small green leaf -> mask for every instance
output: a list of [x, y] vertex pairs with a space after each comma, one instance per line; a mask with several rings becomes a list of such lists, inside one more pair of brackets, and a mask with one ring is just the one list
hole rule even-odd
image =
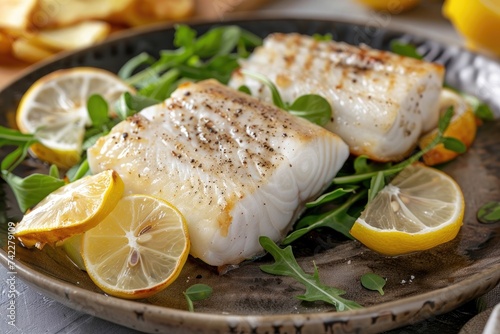
[[118, 76], [123, 79], [128, 79], [136, 69], [143, 65], [151, 65], [155, 62], [155, 58], [144, 52], [128, 60], [122, 67], [118, 72]]
[[333, 35], [331, 33], [321, 34], [316, 33], [312, 35], [312, 38], [317, 41], [332, 41], [333, 39]]
[[281, 96], [277, 88], [274, 83], [265, 76], [259, 73], [254, 72], [245, 70], [242, 70], [241, 73], [261, 82], [262, 83], [270, 89], [273, 101], [274, 104], [278, 107], [284, 110], [287, 110], [287, 108], [281, 97]]
[[71, 182], [73, 182], [82, 178], [85, 176], [90, 174], [90, 170], [88, 161], [89, 160], [85, 159], [78, 165], [74, 166], [69, 170], [67, 174]]
[[37, 141], [33, 134], [24, 134], [17, 130], [12, 129], [0, 126], [0, 146], [11, 145], [21, 145], [24, 143], [29, 143], [31, 144]]
[[93, 94], [88, 98], [87, 105], [87, 109], [91, 120], [94, 127], [100, 127], [106, 123], [109, 119], [108, 113], [109, 109], [108, 104], [102, 96], [97, 94]]
[[213, 290], [210, 286], [203, 284], [195, 284], [191, 286], [184, 292], [188, 306], [188, 308], [190, 312], [194, 312], [194, 308], [193, 301], [199, 301], [204, 300], [210, 297], [213, 291]]
[[118, 100], [115, 108], [118, 114], [121, 119], [125, 119], [130, 116], [131, 116], [145, 108], [160, 103], [160, 101], [155, 99], [140, 95], [133, 95], [128, 92], [124, 92]]
[[455, 138], [451, 137], [442, 137], [442, 142], [445, 148], [449, 150], [453, 151], [457, 153], [462, 154], [466, 152], [467, 148], [463, 142]]
[[287, 108], [290, 113], [297, 116], [307, 119], [312, 122], [321, 126], [325, 125], [330, 121], [332, 113], [331, 105], [326, 99], [321, 96], [313, 94], [307, 94], [299, 97]]
[[441, 135], [445, 132], [449, 125], [454, 114], [454, 111], [452, 106], [450, 106], [446, 111], [443, 116], [440, 117], [438, 125], [438, 130]]
[[315, 271], [313, 275], [307, 274], [303, 270], [298, 264], [294, 256], [290, 245], [283, 249], [279, 247], [268, 237], [263, 236], [258, 239], [262, 247], [273, 256], [275, 263], [267, 265], [261, 265], [260, 268], [264, 272], [275, 275], [288, 276], [293, 278], [298, 282], [304, 285], [306, 289], [305, 294], [296, 296], [299, 299], [307, 301], [322, 301], [334, 305], [338, 311], [352, 310], [361, 308], [362, 306], [353, 301], [345, 299], [339, 296], [345, 293], [343, 290], [325, 285], [320, 282], [318, 270], [315, 265]]
[[498, 202], [492, 201], [480, 207], [477, 213], [477, 219], [482, 223], [488, 224], [492, 223], [496, 223], [500, 222], [500, 202]]
[[238, 91], [245, 93], [249, 95], [252, 95], [252, 93], [249, 87], [245, 85], [243, 85], [238, 88]]
[[402, 42], [397, 40], [393, 40], [390, 44], [390, 48], [393, 53], [404, 56], [421, 60], [423, 57], [417, 50], [417, 49], [414, 45]]
[[316, 199], [316, 200], [306, 203], [306, 207], [309, 208], [319, 206], [332, 201], [341, 197], [347, 194], [352, 193], [357, 189], [360, 187], [356, 186], [349, 186], [349, 185], [343, 188], [338, 188], [332, 191], [323, 194]]
[[197, 34], [195, 30], [184, 24], [180, 24], [175, 26], [174, 46], [179, 47], [177, 48], [183, 47], [187, 47], [192, 46], [196, 38]]
[[458, 92], [466, 101], [472, 108], [475, 115], [479, 118], [484, 121], [492, 121], [495, 119], [494, 114], [490, 107], [485, 103], [476, 97], [472, 95], [462, 92]]
[[384, 174], [382, 171], [378, 171], [376, 175], [372, 177], [370, 184], [370, 188], [368, 194], [368, 202], [372, 201], [381, 189], [382, 190], [385, 186], [385, 179]]
[[377, 291], [382, 295], [384, 295], [383, 287], [385, 286], [386, 282], [386, 280], [380, 276], [374, 273], [368, 273], [361, 276], [361, 283], [363, 287], [370, 290]]
[[364, 155], [359, 155], [361, 156], [356, 157], [353, 163], [355, 174], [361, 174], [373, 171], [368, 164], [368, 160], [369, 160], [368, 156]]
[[366, 196], [367, 190], [363, 190], [358, 193], [353, 194], [351, 197], [340, 206], [328, 212], [317, 215], [312, 215], [306, 216], [299, 221], [294, 231], [289, 234], [282, 242], [285, 246], [293, 242], [309, 232], [315, 229], [326, 227], [330, 228], [338, 232], [351, 239], [353, 239], [349, 232], [356, 219], [347, 213], [347, 210], [355, 203], [365, 196]]
[[49, 169], [49, 173], [48, 175], [54, 178], [59, 178], [60, 176], [58, 167], [56, 165], [52, 164]]

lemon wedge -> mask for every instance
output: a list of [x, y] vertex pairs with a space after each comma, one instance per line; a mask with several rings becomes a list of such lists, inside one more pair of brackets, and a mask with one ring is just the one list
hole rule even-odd
[[462, 34], [466, 41], [467, 46], [473, 50], [483, 52], [492, 53], [497, 56], [500, 56], [500, 41], [498, 38], [498, 31], [500, 31], [500, 3], [496, 0], [446, 0], [443, 6], [443, 13], [452, 23], [458, 32]]
[[40, 159], [64, 168], [69, 168], [80, 161], [82, 150], [82, 145], [86, 127], [92, 124], [86, 108], [88, 98], [94, 94], [100, 94], [112, 106], [123, 92], [132, 91], [132, 88], [111, 72], [96, 68], [84, 67], [75, 68], [56, 71], [43, 77], [34, 83], [23, 96], [19, 105], [16, 116], [16, 123], [22, 133], [34, 133], [40, 142], [31, 147], [33, 154]]
[[[449, 89], [443, 88], [440, 98], [440, 113], [444, 114], [449, 107], [453, 107], [454, 114], [448, 127], [444, 133], [444, 137], [452, 137], [459, 140], [468, 148], [471, 146], [476, 136], [477, 128], [476, 118], [470, 105], [457, 93]], [[427, 152], [423, 157], [424, 163], [430, 166], [444, 163], [457, 157], [459, 153], [446, 149], [443, 144], [439, 144], [434, 148]], [[429, 145], [437, 135], [437, 128], [421, 137], [419, 141], [419, 147], [422, 149]]]
[[461, 190], [457, 183], [448, 175], [436, 169], [420, 164], [407, 167], [395, 177], [393, 181], [381, 190], [368, 205], [354, 224], [350, 232], [355, 238], [369, 248], [379, 253], [392, 256], [426, 250], [454, 239], [458, 233], [463, 222], [464, 208], [464, 198]]
[[14, 235], [27, 247], [35, 246], [40, 249], [47, 243], [54, 244], [71, 236], [82, 233], [95, 226], [110, 213], [123, 195], [124, 185], [120, 177], [116, 172], [109, 170], [94, 175], [88, 176], [64, 186], [51, 193], [29, 212], [23, 218], [15, 227]]
[[131, 299], [146, 298], [162, 290], [172, 283], [178, 276], [188, 257], [190, 246], [187, 226], [184, 216], [171, 204], [161, 199], [144, 195], [132, 195], [122, 198], [113, 211], [98, 225], [84, 234], [82, 244], [82, 255], [87, 272], [95, 284], [108, 294], [123, 298]]

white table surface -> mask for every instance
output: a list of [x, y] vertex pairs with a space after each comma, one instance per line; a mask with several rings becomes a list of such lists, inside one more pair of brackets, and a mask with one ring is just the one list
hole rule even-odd
[[[422, 4], [417, 8], [409, 12], [397, 15], [391, 15], [370, 10], [353, 1], [345, 0], [275, 0], [258, 11], [267, 14], [283, 15], [301, 17], [312, 17], [348, 20], [353, 20], [382, 28], [389, 27], [412, 31], [417, 34], [430, 37], [435, 40], [456, 44], [461, 44], [462, 40], [454, 30], [450, 23], [442, 18], [440, 10], [443, 1], [437, 0], [422, 0]], [[2, 267], [0, 271], [0, 286], [2, 286], [0, 301], [0, 333], [16, 334], [61, 333], [122, 333], [129, 334], [138, 332], [74, 310], [40, 294], [30, 287], [26, 286], [20, 279], [16, 281], [17, 294], [16, 301], [16, 327], [8, 325], [7, 311], [8, 301], [6, 285], [7, 271]], [[499, 300], [500, 289], [496, 287], [484, 300], [488, 307], [493, 307]], [[428, 323], [424, 326], [402, 329], [403, 333], [430, 333], [430, 327]]]

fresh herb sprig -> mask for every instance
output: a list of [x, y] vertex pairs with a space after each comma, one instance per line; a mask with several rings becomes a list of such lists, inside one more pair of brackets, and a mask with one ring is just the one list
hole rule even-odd
[[177, 25], [174, 38], [174, 50], [161, 50], [159, 60], [145, 53], [140, 54], [127, 62], [119, 72], [119, 76], [139, 89], [138, 95], [161, 101], [168, 97], [177, 87], [181, 83], [187, 80], [195, 81], [213, 78], [224, 84], [228, 82], [233, 71], [239, 67], [239, 59], [247, 57], [252, 49], [262, 44], [261, 38], [237, 26], [222, 26], [213, 28], [198, 37], [195, 30], [186, 25]]
[[313, 302], [314, 301], [322, 301], [334, 305], [337, 311], [344, 311], [362, 308], [361, 305], [355, 302], [341, 297], [346, 292], [340, 289], [324, 285], [320, 280], [318, 271], [316, 266], [313, 275], [305, 273], [296, 261], [290, 245], [283, 249], [279, 248], [270, 238], [262, 236], [258, 239], [262, 247], [273, 256], [275, 263], [266, 265], [261, 265], [260, 268], [264, 272], [275, 275], [288, 276], [293, 278], [297, 281], [305, 286], [306, 290], [304, 294], [295, 297], [301, 300]]
[[[315, 94], [307, 94], [300, 96], [294, 101], [291, 103], [284, 102], [278, 89], [274, 83], [264, 75], [252, 71], [242, 70], [241, 73], [258, 81], [265, 85], [270, 90], [273, 102], [276, 106], [288, 112], [293, 115], [304, 118], [314, 123], [322, 126], [326, 124], [331, 120], [332, 110], [330, 103], [322, 96]], [[250, 88], [243, 86], [238, 89], [245, 92], [250, 93]]]
[[0, 126], [0, 147], [13, 146], [13, 150], [5, 156], [0, 165], [2, 179], [8, 184], [11, 189], [22, 212], [24, 212], [36, 204], [50, 193], [66, 183], [58, 177], [59, 172], [55, 166], [51, 167], [48, 175], [38, 173], [34, 173], [24, 178], [18, 176], [12, 173], [28, 156], [29, 148], [32, 145], [39, 142], [35, 134], [24, 134], [16, 130]]

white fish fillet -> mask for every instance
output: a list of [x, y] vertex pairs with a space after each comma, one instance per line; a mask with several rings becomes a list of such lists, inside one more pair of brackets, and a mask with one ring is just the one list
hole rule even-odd
[[[382, 161], [394, 161], [402, 159], [411, 152], [420, 136], [436, 126], [439, 117], [438, 102], [444, 75], [444, 68], [440, 65], [400, 56], [388, 52], [371, 49], [365, 46], [358, 47], [334, 41], [320, 42], [310, 37], [293, 33], [287, 34], [276, 33], [266, 38], [262, 47], [257, 48], [249, 58], [241, 63], [242, 69], [265, 75], [276, 84], [285, 102], [291, 103], [298, 97], [307, 93], [318, 94], [326, 98], [332, 106], [333, 116], [331, 120], [325, 127], [338, 135], [349, 145], [351, 152], [356, 155], [364, 154], [375, 160]], [[229, 85], [236, 88], [246, 84], [255, 96], [266, 101], [271, 101], [270, 91], [259, 82], [244, 75], [239, 71], [235, 71]]]
[[349, 155], [348, 147], [338, 136], [305, 120], [291, 115], [269, 104], [220, 84], [212, 80], [202, 82], [186, 84], [179, 88], [164, 103], [150, 107], [114, 127], [109, 135], [100, 139], [88, 152], [88, 160], [93, 173], [111, 169], [119, 173], [125, 184], [126, 193], [145, 193], [163, 198], [176, 206], [186, 217], [192, 243], [191, 254], [209, 264], [215, 266], [239, 263], [263, 253], [258, 240], [260, 236], [267, 236], [276, 241], [282, 240], [304, 208], [304, 204], [321, 193], [330, 183]]

